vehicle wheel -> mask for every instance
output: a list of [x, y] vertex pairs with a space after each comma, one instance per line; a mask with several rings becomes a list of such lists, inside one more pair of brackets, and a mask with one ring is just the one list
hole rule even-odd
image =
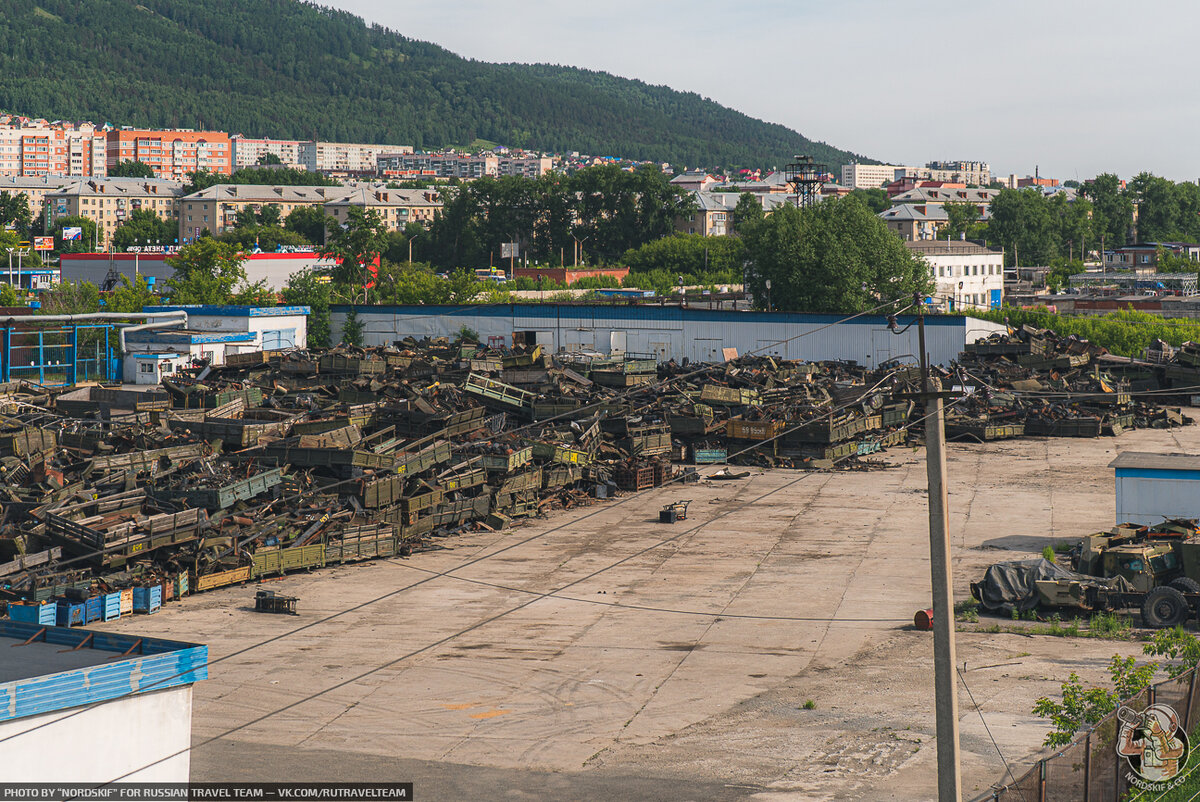
[[1147, 594], [1142, 606], [1142, 616], [1145, 626], [1158, 629], [1174, 627], [1184, 623], [1188, 618], [1190, 611], [1186, 600], [1182, 593], [1174, 587], [1166, 586], [1160, 586], [1153, 589]]
[[1200, 594], [1200, 583], [1193, 579], [1186, 577], [1180, 577], [1168, 583], [1168, 586], [1176, 589], [1185, 594], [1193, 593]]

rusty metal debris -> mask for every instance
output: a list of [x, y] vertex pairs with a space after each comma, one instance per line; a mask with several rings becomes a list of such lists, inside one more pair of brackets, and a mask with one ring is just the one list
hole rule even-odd
[[[241, 354], [192, 376], [180, 374], [148, 392], [102, 387], [54, 389], [19, 383], [0, 385], [0, 495], [0, 595], [13, 615], [33, 621], [58, 616], [56, 600], [71, 594], [85, 600], [67, 611], [67, 624], [112, 619], [137, 608], [148, 612], [181, 595], [302, 570], [380, 557], [405, 557], [466, 529], [505, 530], [512, 522], [633, 492], [701, 478], [693, 465], [725, 463], [761, 467], [878, 469], [872, 453], [907, 442], [921, 412], [911, 399], [918, 377], [914, 367], [895, 363], [876, 370], [839, 362], [799, 363], [752, 355], [712, 365], [658, 364], [652, 355], [546, 354], [539, 348], [496, 349], [469, 342], [409, 338], [388, 347]], [[951, 406], [951, 434], [981, 440], [1024, 435], [1118, 434], [1127, 427], [1188, 424], [1179, 411], [1133, 399], [1131, 366], [1101, 361], [1100, 348], [1045, 332], [1025, 330], [977, 344], [941, 377], [969, 392]], [[687, 505], [670, 504], [662, 514], [682, 518]]]

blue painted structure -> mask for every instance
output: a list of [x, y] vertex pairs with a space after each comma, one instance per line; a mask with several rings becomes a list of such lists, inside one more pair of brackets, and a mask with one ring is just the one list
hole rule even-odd
[[[0, 644], [1, 654], [10, 661], [21, 660], [21, 648], [39, 647], [41, 662], [54, 663], [54, 654], [67, 653], [77, 666], [80, 658], [90, 658], [89, 665], [33, 676], [23, 676], [17, 671], [17, 678], [0, 684], [0, 722], [116, 699], [133, 694], [190, 684], [207, 678], [207, 646], [175, 641], [80, 629], [72, 629], [0, 620], [0, 636], [13, 642]], [[129, 657], [115, 659], [131, 649]]]
[[243, 317], [268, 317], [288, 315], [308, 315], [311, 307], [305, 306], [286, 306], [264, 307], [241, 306], [205, 305], [160, 305], [162, 306], [143, 306], [143, 311], [149, 313], [179, 311], [186, 311], [189, 315], [208, 316]]
[[69, 385], [88, 380], [116, 381], [120, 375], [117, 326], [110, 324], [60, 326], [33, 329], [30, 321], [23, 321], [21, 325], [0, 326], [0, 381], [26, 380], [49, 386]]
[[155, 586], [136, 588], [133, 589], [133, 609], [136, 612], [149, 613], [154, 613], [161, 607], [162, 601], [162, 585], [153, 585]]

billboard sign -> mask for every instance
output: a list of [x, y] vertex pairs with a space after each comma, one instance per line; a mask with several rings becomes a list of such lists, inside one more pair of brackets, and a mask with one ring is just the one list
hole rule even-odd
[[33, 238], [33, 249], [36, 251], [52, 251], [54, 248], [54, 237], [39, 236]]

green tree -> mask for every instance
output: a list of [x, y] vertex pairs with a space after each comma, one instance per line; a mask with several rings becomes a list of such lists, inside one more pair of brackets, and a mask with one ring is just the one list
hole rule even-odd
[[218, 305], [230, 303], [236, 287], [247, 279], [243, 266], [244, 254], [231, 245], [212, 238], [202, 238], [182, 248], [165, 262], [174, 270], [174, 274], [165, 283], [172, 304], [195, 304]]
[[39, 294], [39, 298], [41, 305], [39, 313], [56, 315], [71, 314], [81, 314], [99, 311], [99, 290], [95, 283], [81, 281], [77, 282], [62, 282]]
[[273, 153], [268, 152], [262, 154], [257, 161], [257, 164], [262, 165], [280, 165], [283, 163], [279, 156]]
[[328, 348], [331, 344], [331, 329], [330, 318], [331, 286], [326, 277], [317, 274], [310, 270], [303, 270], [291, 275], [281, 293], [285, 304], [309, 307], [307, 340], [310, 346], [318, 348]]
[[288, 215], [284, 223], [284, 228], [301, 236], [310, 244], [319, 245], [324, 244], [328, 227], [333, 218], [327, 216], [321, 206], [313, 205], [311, 206], [298, 206]]
[[360, 346], [363, 344], [364, 324], [360, 319], [356, 309], [352, 308], [347, 315], [343, 327], [342, 336], [341, 340], [343, 344], [354, 346]]
[[1045, 746], [1058, 747], [1071, 743], [1077, 731], [1085, 725], [1094, 725], [1114, 710], [1121, 701], [1133, 697], [1151, 683], [1158, 665], [1154, 663], [1137, 666], [1134, 657], [1122, 658], [1115, 654], [1110, 662], [1109, 671], [1112, 682], [1112, 688], [1102, 686], [1084, 687], [1078, 675], [1074, 671], [1061, 687], [1062, 701], [1056, 701], [1044, 696], [1037, 700], [1032, 711], [1034, 715], [1050, 719], [1054, 727], [1043, 741]]
[[732, 212], [730, 220], [734, 234], [741, 232], [748, 227], [762, 220], [765, 215], [760, 200], [750, 193], [744, 191], [739, 197], [738, 202]]
[[129, 160], [119, 162], [114, 166], [108, 169], [107, 174], [109, 177], [142, 178], [148, 179], [155, 178], [155, 173], [153, 168], [149, 165], [137, 160]]
[[378, 211], [349, 207], [345, 227], [337, 227], [319, 253], [324, 256], [339, 261], [333, 271], [335, 291], [343, 293], [352, 301], [361, 293], [365, 302], [370, 275], [369, 266], [377, 260], [388, 245], [388, 231]]
[[[56, 219], [50, 233], [54, 237], [56, 253], [66, 253], [89, 252], [95, 249], [97, 237], [97, 227], [95, 222], [88, 218], [80, 216], [67, 216]], [[64, 228], [82, 228], [82, 233], [76, 240], [64, 240], [63, 235]]]
[[32, 225], [32, 217], [27, 196], [23, 193], [11, 193], [6, 190], [0, 192], [0, 229], [14, 230], [21, 239], [28, 238], [30, 234]]
[[883, 300], [911, 298], [915, 293], [928, 294], [933, 287], [928, 268], [858, 199], [849, 196], [827, 200], [803, 210], [790, 206], [780, 207], [743, 237], [750, 266], [748, 284], [758, 307], [766, 306], [766, 280], [773, 282], [770, 294], [772, 308], [812, 312], [858, 312], [878, 306]]
[[1133, 205], [1130, 195], [1122, 191], [1120, 179], [1114, 174], [1106, 173], [1097, 176], [1085, 185], [1081, 190], [1093, 205], [1095, 232], [1098, 238], [1103, 236], [1103, 247], [1107, 249], [1125, 246], [1132, 223]]
[[1058, 231], [1058, 221], [1051, 217], [1048, 201], [1038, 189], [1026, 188], [1019, 190], [1001, 190], [992, 201], [990, 208], [991, 217], [987, 229], [990, 240], [1005, 248], [1005, 264], [1046, 265], [1059, 253]]
[[451, 300], [451, 286], [449, 281], [437, 276], [428, 265], [404, 263], [400, 265], [386, 260], [381, 267], [375, 296], [380, 303], [397, 304], [445, 304]]
[[145, 277], [139, 274], [133, 282], [125, 275], [121, 275], [119, 284], [107, 299], [105, 311], [133, 313], [141, 312], [145, 306], [155, 305], [159, 301], [158, 296], [151, 291]]
[[700, 235], [677, 234], [649, 242], [639, 248], [627, 251], [621, 260], [630, 267], [631, 275], [660, 270], [679, 275], [692, 276], [699, 280], [690, 283], [716, 283], [730, 280], [727, 276], [740, 276], [746, 256], [746, 246], [742, 239], [734, 236], [719, 236], [707, 237]]
[[872, 212], [877, 214], [882, 212], [891, 207], [891, 200], [886, 191], [881, 188], [861, 188], [852, 190], [849, 194], [861, 200]]
[[126, 220], [113, 233], [111, 243], [116, 250], [125, 251], [138, 244], [145, 245], [157, 244], [170, 245], [176, 241], [178, 233], [177, 225], [162, 219], [154, 212], [148, 209], [139, 209], [132, 212]]
[[939, 233], [952, 241], [965, 237], [967, 239], [978, 239], [985, 236], [986, 226], [980, 223], [980, 212], [977, 205], [966, 202], [948, 202], [943, 207], [947, 215], [947, 222]]
[[247, 227], [237, 227], [226, 231], [217, 237], [220, 241], [235, 245], [243, 250], [250, 251], [256, 248], [262, 251], [269, 252], [276, 251], [280, 245], [287, 246], [304, 247], [311, 244], [301, 235], [278, 226], [269, 226], [255, 224]]
[[447, 281], [449, 293], [448, 302], [453, 303], [471, 303], [485, 288], [484, 283], [478, 280], [474, 272], [465, 268], [459, 268], [451, 273]]

